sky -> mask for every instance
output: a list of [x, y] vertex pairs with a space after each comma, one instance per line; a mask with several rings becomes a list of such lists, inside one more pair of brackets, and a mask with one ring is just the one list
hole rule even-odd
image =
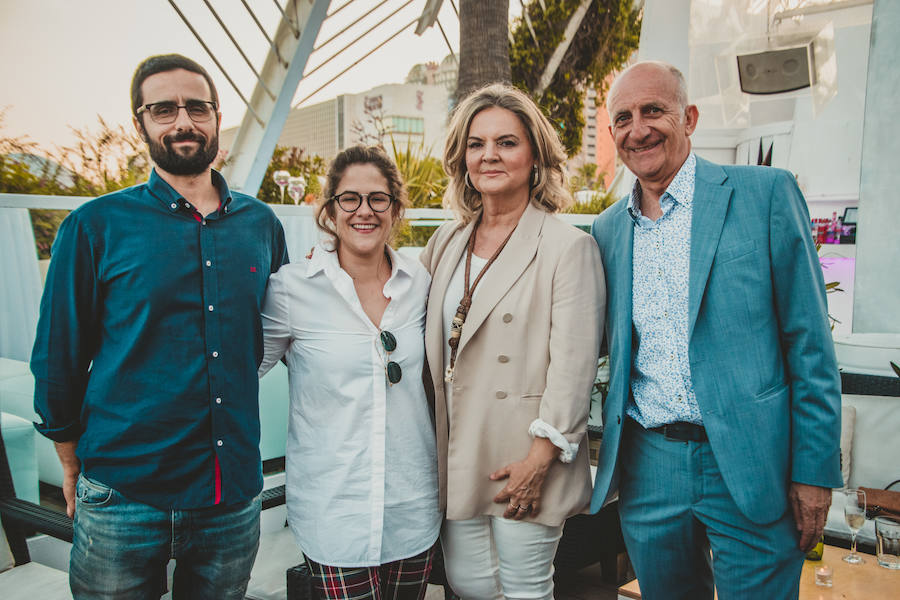
[[[0, 109], [7, 108], [1, 135], [14, 137], [25, 136], [47, 150], [73, 143], [71, 128], [97, 130], [99, 114], [109, 123], [131, 126], [129, 86], [136, 65], [149, 55], [178, 52], [196, 60], [209, 71], [219, 91], [224, 128], [239, 125], [246, 106], [167, 0], [0, 0]], [[417, 37], [414, 24], [302, 105], [306, 106], [345, 93], [357, 93], [385, 83], [402, 82], [414, 64], [441, 60], [450, 52], [436, 25]], [[202, 0], [174, 0], [245, 96], [250, 98], [256, 79]], [[320, 70], [300, 82], [294, 104], [421, 14], [427, 0], [415, 0]], [[268, 44], [240, 0], [209, 0], [258, 71], [268, 51]], [[306, 73], [407, 1], [390, 0], [357, 25], [310, 57]], [[349, 6], [324, 22], [316, 44], [321, 43], [376, 5], [377, 0], [350, 0]], [[275, 2], [283, 7], [288, 0], [246, 0], [271, 37], [281, 16]], [[450, 0], [445, 0], [438, 17], [455, 52], [458, 48], [459, 23]], [[348, 4], [348, 0], [333, 0], [328, 13]], [[521, 12], [519, 1], [510, 0], [511, 16]]]

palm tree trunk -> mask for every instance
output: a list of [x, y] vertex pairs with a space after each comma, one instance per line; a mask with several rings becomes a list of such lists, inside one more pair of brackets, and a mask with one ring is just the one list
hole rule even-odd
[[511, 83], [508, 39], [509, 25], [508, 20], [509, 4], [508, 0], [460, 0], [460, 31], [459, 72], [455, 97], [457, 103], [470, 92], [486, 84], [497, 82]]

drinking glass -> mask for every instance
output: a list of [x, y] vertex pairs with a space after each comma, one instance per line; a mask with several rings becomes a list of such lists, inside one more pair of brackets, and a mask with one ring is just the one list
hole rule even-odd
[[844, 511], [845, 519], [851, 532], [851, 545], [850, 554], [843, 557], [844, 561], [851, 564], [863, 564], [865, 561], [856, 552], [856, 540], [858, 532], [863, 526], [865, 522], [866, 496], [863, 490], [850, 488], [844, 491], [845, 500]]
[[880, 566], [890, 569], [900, 569], [900, 518], [896, 518], [884, 516], [877, 516], [875, 520], [877, 561]]
[[290, 176], [288, 182], [288, 192], [296, 206], [304, 195], [306, 184], [306, 179], [302, 176]]
[[273, 180], [280, 189], [281, 193], [281, 202], [284, 203], [284, 193], [289, 181], [290, 175], [289, 171], [283, 170], [278, 170], [273, 173]]

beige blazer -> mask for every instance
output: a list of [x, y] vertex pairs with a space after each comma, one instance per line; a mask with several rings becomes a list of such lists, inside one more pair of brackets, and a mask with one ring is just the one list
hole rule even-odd
[[426, 353], [434, 391], [434, 410], [437, 436], [441, 502], [448, 519], [460, 520], [482, 515], [501, 516], [506, 505], [493, 503], [494, 496], [505, 486], [505, 481], [490, 482], [489, 474], [510, 463], [525, 458], [533, 441], [527, 430], [537, 417], [556, 428], [572, 443], [580, 444], [573, 463], [555, 462], [544, 481], [541, 514], [525, 519], [553, 526], [584, 510], [590, 499], [591, 487], [586, 430], [592, 385], [595, 379], [605, 303], [605, 283], [597, 245], [591, 236], [529, 203], [506, 247], [482, 279], [462, 331], [457, 355], [453, 385], [453, 412], [449, 416], [444, 393], [444, 348], [443, 305], [448, 283], [465, 250], [475, 220], [465, 227], [459, 222], [444, 223], [432, 237], [420, 258], [432, 275], [426, 322]]

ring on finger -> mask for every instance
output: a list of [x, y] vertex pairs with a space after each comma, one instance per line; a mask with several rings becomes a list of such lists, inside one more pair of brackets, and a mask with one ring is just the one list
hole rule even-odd
[[531, 508], [530, 505], [528, 506], [518, 506], [516, 507], [518, 511], [520, 511], [529, 512]]
[[521, 510], [522, 507], [519, 505], [512, 505], [511, 503], [507, 506], [510, 508], [514, 510]]

